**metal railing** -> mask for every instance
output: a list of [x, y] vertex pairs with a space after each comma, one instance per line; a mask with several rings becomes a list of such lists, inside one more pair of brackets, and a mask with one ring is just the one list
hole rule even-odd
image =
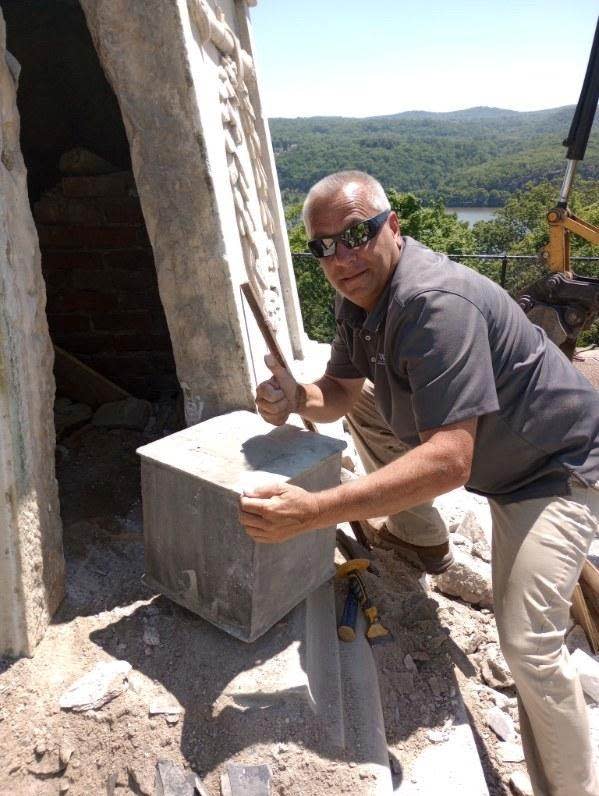
[[[293, 253], [292, 257], [305, 331], [310, 338], [322, 342], [331, 342], [335, 332], [335, 322], [333, 309], [334, 291], [326, 279], [317, 259], [311, 253]], [[453, 254], [447, 255], [454, 261], [461, 262], [498, 283], [513, 296], [528, 285], [547, 274], [549, 270], [536, 254], [525, 255], [480, 253], [474, 254]], [[582, 275], [599, 277], [599, 257], [585, 257], [570, 257], [575, 270]]]

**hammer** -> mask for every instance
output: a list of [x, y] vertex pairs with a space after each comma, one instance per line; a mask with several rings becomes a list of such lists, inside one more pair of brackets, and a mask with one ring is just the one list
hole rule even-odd
[[338, 627], [338, 637], [344, 641], [353, 641], [356, 636], [355, 628], [357, 619], [358, 605], [362, 608], [365, 617], [368, 624], [366, 636], [371, 646], [391, 641], [393, 637], [391, 633], [380, 621], [377, 608], [370, 601], [362, 578], [359, 573], [372, 569], [370, 561], [366, 559], [351, 559], [344, 564], [339, 566], [337, 570], [337, 578], [347, 577], [349, 581], [349, 589], [340, 623]]

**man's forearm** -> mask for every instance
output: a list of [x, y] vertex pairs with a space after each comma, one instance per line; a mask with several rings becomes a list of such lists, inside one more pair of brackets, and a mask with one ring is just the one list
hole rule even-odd
[[297, 413], [314, 422], [332, 422], [340, 418], [348, 412], [353, 402], [351, 395], [335, 381], [324, 376], [316, 382], [309, 384], [298, 384], [297, 395]]
[[371, 474], [324, 491], [316, 493], [319, 509], [319, 527], [328, 527], [342, 521], [366, 519], [377, 516], [392, 515], [421, 504], [466, 483], [467, 475], [460, 461], [439, 451], [430, 443], [424, 443], [400, 458]]

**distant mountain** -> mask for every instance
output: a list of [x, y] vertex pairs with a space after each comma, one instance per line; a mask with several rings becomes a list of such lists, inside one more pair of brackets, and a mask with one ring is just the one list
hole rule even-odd
[[[281, 188], [287, 193], [305, 193], [314, 182], [326, 174], [339, 169], [356, 168], [368, 171], [381, 181], [385, 188], [414, 193], [427, 202], [441, 199], [448, 205], [502, 205], [512, 192], [530, 182], [560, 179], [563, 174], [565, 151], [561, 143], [568, 133], [575, 106], [566, 106], [545, 110], [522, 112], [499, 108], [479, 107], [449, 112], [409, 111], [391, 115], [359, 119], [342, 117], [274, 118], [269, 122]], [[596, 123], [579, 173], [586, 179], [599, 179], [599, 136]]]

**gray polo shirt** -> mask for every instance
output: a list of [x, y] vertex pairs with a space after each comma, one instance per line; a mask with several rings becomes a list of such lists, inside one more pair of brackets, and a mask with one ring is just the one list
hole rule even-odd
[[336, 303], [337, 330], [326, 373], [339, 378], [368, 378], [374, 382], [376, 406], [396, 436], [412, 447], [420, 443], [418, 432], [478, 417], [478, 428], [468, 489], [504, 502], [544, 496], [570, 494], [569, 479], [574, 477], [590, 486], [599, 482], [599, 394], [536, 325], [532, 324], [503, 289], [482, 275], [406, 237], [398, 265], [371, 314], [338, 295]]

